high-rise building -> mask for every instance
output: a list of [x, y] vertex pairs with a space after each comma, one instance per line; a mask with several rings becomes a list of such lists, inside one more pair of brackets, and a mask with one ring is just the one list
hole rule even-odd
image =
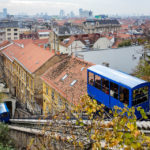
[[83, 10], [81, 7], [79, 10], [79, 15], [81, 18]]
[[70, 12], [70, 16], [71, 18], [75, 17], [75, 15], [73, 11]]
[[65, 14], [64, 10], [60, 10], [60, 14], [59, 12], [60, 17], [64, 17], [65, 15]]
[[3, 17], [5, 17], [6, 19], [7, 15], [7, 8], [3, 8]]
[[93, 13], [90, 9], [89, 13], [89, 17], [93, 17]]

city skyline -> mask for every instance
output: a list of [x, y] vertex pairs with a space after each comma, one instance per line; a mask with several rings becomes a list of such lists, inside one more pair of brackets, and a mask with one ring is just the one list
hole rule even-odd
[[4, 7], [8, 9], [8, 13], [13, 14], [25, 13], [29, 15], [32, 15], [43, 12], [44, 13], [48, 13], [48, 15], [58, 15], [61, 9], [65, 11], [65, 14], [69, 13], [72, 11], [77, 15], [79, 15], [79, 8], [82, 8], [86, 10], [92, 10], [94, 14], [110, 14], [117, 15], [115, 14], [122, 15], [150, 15], [150, 12], [149, 7], [150, 1], [146, 0], [140, 1], [142, 0], [134, 0], [130, 1], [128, 0], [124, 1], [120, 0], [104, 0], [106, 1], [100, 0], [92, 0], [94, 1], [86, 0], [75, 0], [77, 1], [71, 0], [0, 0], [1, 5], [0, 6], [0, 11], [2, 11]]

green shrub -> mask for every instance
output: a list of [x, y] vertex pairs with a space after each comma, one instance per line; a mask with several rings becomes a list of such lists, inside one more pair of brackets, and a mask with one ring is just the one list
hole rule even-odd
[[131, 46], [131, 40], [125, 40], [121, 42], [118, 46], [118, 47]]
[[9, 129], [7, 125], [6, 124], [0, 123], [0, 150], [6, 150], [4, 149], [9, 150], [11, 149], [12, 150], [11, 145], [12, 147], [13, 143], [10, 137], [9, 133]]
[[0, 150], [13, 150], [15, 149], [11, 147], [6, 145], [7, 146], [2, 146], [4, 145], [0, 143]]

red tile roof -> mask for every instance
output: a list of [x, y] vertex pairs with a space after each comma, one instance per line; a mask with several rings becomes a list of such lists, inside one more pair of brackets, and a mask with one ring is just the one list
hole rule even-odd
[[33, 42], [33, 40], [31, 39], [23, 39], [19, 40], [13, 40], [13, 42], [17, 44], [18, 43], [19, 44], [23, 44], [25, 46], [28, 44]]
[[121, 40], [116, 40], [112, 47], [113, 48], [118, 48], [118, 46], [121, 42]]
[[129, 29], [129, 28], [128, 24], [124, 24], [120, 26], [122, 27], [120, 28], [125, 29]]
[[78, 25], [82, 25], [83, 22], [87, 20], [85, 19], [80, 19], [76, 20], [73, 20], [72, 23]]
[[69, 22], [76, 25], [82, 25], [83, 22], [86, 21], [86, 18], [76, 19], [72, 18], [74, 19], [69, 18], [71, 19], [58, 20], [54, 21], [58, 24], [56, 25], [62, 26], [67, 22]]
[[109, 40], [110, 40], [115, 36], [104, 36]]
[[49, 43], [49, 39], [35, 39], [37, 40], [33, 40], [33, 44], [34, 43], [37, 45], [41, 44], [45, 44]]
[[8, 45], [9, 43], [10, 45], [10, 41], [6, 41], [8, 40], [4, 41], [1, 43], [0, 44], [0, 48], [2, 48]]
[[[55, 55], [52, 53], [46, 50], [45, 50], [38, 46], [34, 44], [32, 40], [28, 39], [24, 39], [26, 40], [21, 40], [13, 41], [16, 43], [14, 43], [2, 51], [3, 54], [11, 59], [11, 61], [17, 60], [16, 61], [19, 63], [26, 69], [32, 73], [33, 73], [38, 69], [47, 61], [52, 57]], [[21, 47], [21, 43], [22, 45], [24, 47]], [[20, 45], [20, 46], [18, 45], [19, 43]]]
[[131, 19], [127, 18], [129, 19], [121, 19], [120, 22], [122, 22], [123, 25], [133, 25], [135, 21], [135, 19]]
[[7, 57], [12, 61], [14, 61], [14, 56], [18, 54], [20, 50], [20, 49], [17, 45], [13, 44], [3, 50], [2, 53], [3, 54]]
[[[101, 35], [97, 33], [92, 33], [94, 34], [83, 34], [72, 36], [68, 38], [68, 42], [65, 43], [64, 41], [60, 43], [62, 45], [66, 47], [70, 46], [75, 40], [78, 41], [80, 41], [84, 44], [86, 44], [85, 40], [89, 40], [90, 44], [94, 44], [101, 36]], [[108, 37], [111, 38], [112, 40], [112, 37]]]
[[57, 20], [55, 21], [59, 26], [63, 26], [67, 21], [68, 20]]
[[77, 35], [75, 36], [76, 38], [77, 39], [81, 41], [82, 41], [82, 43], [86, 44], [85, 40], [89, 40], [90, 44], [94, 44], [101, 36], [101, 35], [97, 33], [92, 33], [94, 34], [87, 34]]
[[127, 39], [131, 38], [131, 35], [130, 34], [118, 33], [117, 36], [122, 39]]
[[[71, 103], [75, 105], [79, 104], [80, 102], [80, 97], [85, 94], [87, 94], [87, 68], [93, 65], [92, 63], [86, 62], [77, 58], [68, 57], [62, 61], [59, 63], [58, 63], [52, 67], [45, 73], [41, 77], [43, 81], [44, 81], [51, 87], [58, 92], [62, 96], [66, 99]], [[75, 84], [71, 86], [70, 84], [76, 80], [76, 82]], [[62, 79], [67, 73], [67, 77], [63, 80]]]

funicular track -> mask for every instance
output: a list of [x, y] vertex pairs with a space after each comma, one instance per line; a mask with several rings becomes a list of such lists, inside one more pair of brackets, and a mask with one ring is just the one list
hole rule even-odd
[[[48, 116], [46, 117], [42, 115], [34, 115], [36, 116], [31, 115], [30, 117], [20, 118], [18, 118], [10, 119], [10, 126], [22, 127], [24, 128], [33, 129], [42, 130], [44, 127], [47, 131], [48, 130], [53, 132], [64, 133], [64, 129], [66, 132], [66, 134], [70, 134], [68, 132], [71, 128], [74, 130], [76, 135], [78, 130], [83, 128], [83, 127], [76, 125], [76, 121], [77, 121], [73, 114], [70, 120], [65, 119], [67, 118], [63, 118], [60, 120], [51, 119], [53, 118], [52, 116]], [[144, 133], [148, 134], [150, 137], [150, 114], [148, 114], [148, 119], [146, 120], [137, 120], [136, 124], [137, 124], [138, 129]], [[104, 124], [108, 124], [112, 120], [112, 116], [109, 114], [108, 110], [105, 110], [104, 113]], [[92, 120], [89, 120], [87, 115], [84, 113], [83, 112], [82, 117], [84, 125], [90, 125], [92, 122]]]
[[[67, 133], [67, 129], [69, 132], [70, 128], [73, 128], [76, 134], [77, 134], [78, 129], [79, 130], [83, 128], [81, 127], [76, 125], [76, 120], [46, 120], [30, 119], [10, 119], [10, 126], [25, 127], [23, 128], [34, 129], [42, 130], [44, 126], [47, 131], [47, 129], [53, 132], [65, 133], [64, 132], [65, 129], [67, 135], [68, 134], [70, 133]], [[150, 121], [137, 121], [137, 125], [138, 129], [144, 133], [149, 135], [150, 137]], [[83, 120], [83, 122], [86, 126], [87, 125], [91, 124], [91, 121], [89, 120]], [[109, 121], [104, 121], [104, 125], [105, 124], [109, 123]]]
[[[39, 118], [41, 119], [34, 118], [36, 119], [30, 118], [22, 119], [10, 119], [10, 124], [8, 125], [10, 129], [20, 133], [25, 133], [31, 135], [33, 135], [38, 138], [42, 136], [48, 136], [56, 140], [57, 140], [59, 136], [59, 141], [62, 141], [66, 146], [67, 147], [69, 146], [68, 150], [71, 150], [70, 146], [72, 146], [73, 145], [66, 140], [74, 139], [72, 138], [74, 137], [78, 142], [82, 141], [87, 148], [88, 150], [91, 145], [91, 141], [87, 138], [87, 133], [85, 132], [85, 128], [82, 126], [76, 125], [76, 121], [75, 119], [71, 120], [62, 120], [43, 119]], [[139, 130], [143, 133], [148, 136], [150, 136], [150, 121], [137, 121], [137, 126]], [[83, 120], [83, 123], [88, 126], [92, 124], [92, 121], [90, 120]], [[101, 143], [102, 147], [104, 147], [105, 143], [106, 142], [102, 140]], [[105, 124], [107, 124], [111, 121], [109, 120], [102, 122]], [[90, 134], [94, 133], [94, 129], [93, 131], [92, 129]], [[112, 130], [110, 127], [109, 130]], [[59, 144], [62, 145], [62, 144], [63, 143]], [[120, 131], [123, 132], [125, 131]]]

